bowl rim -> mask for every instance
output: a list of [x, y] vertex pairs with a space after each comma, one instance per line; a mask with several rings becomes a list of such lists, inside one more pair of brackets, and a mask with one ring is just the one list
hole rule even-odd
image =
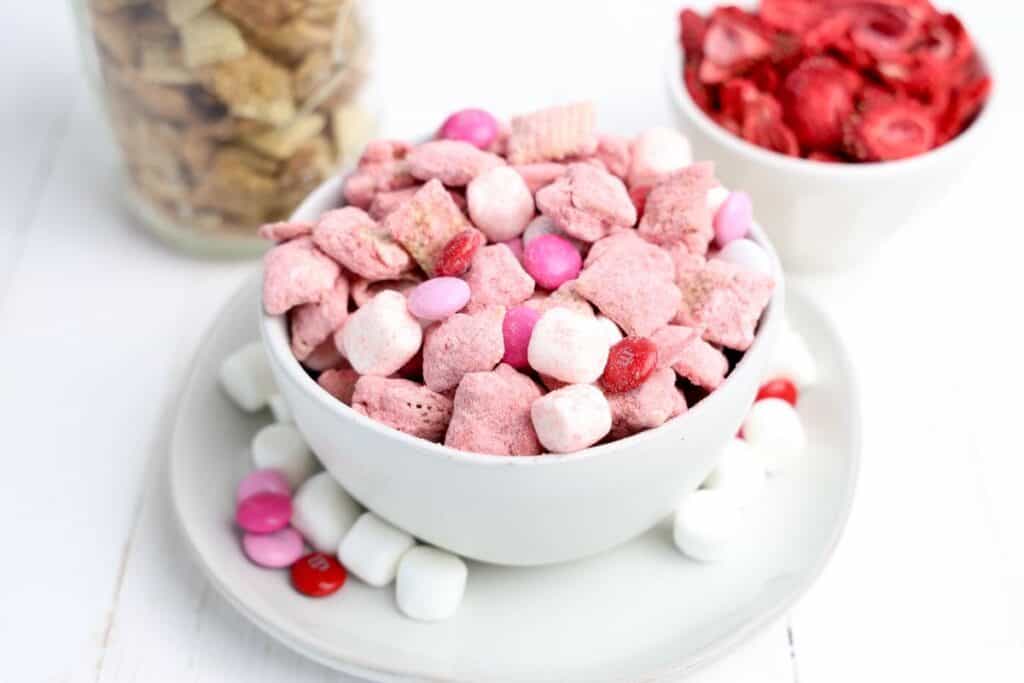
[[[265, 351], [283, 371], [288, 381], [341, 420], [370, 430], [401, 445], [419, 448], [455, 463], [470, 466], [505, 467], [543, 467], [602, 457], [612, 457], [617, 453], [643, 447], [661, 435], [670, 426], [700, 419], [702, 415], [727, 398], [728, 388], [737, 384], [735, 378], [749, 375], [758, 369], [749, 360], [751, 354], [767, 354], [765, 338], [772, 329], [784, 325], [785, 277], [778, 255], [762, 227], [755, 221], [749, 236], [766, 250], [775, 273], [775, 286], [772, 296], [759, 321], [753, 342], [718, 388], [681, 414], [656, 427], [607, 443], [595, 445], [572, 453], [561, 454], [548, 452], [528, 456], [486, 454], [460, 450], [401, 432], [357, 412], [331, 395], [309, 375], [292, 353], [289, 340], [285, 314], [272, 316], [266, 313], [261, 296], [259, 300], [261, 337]], [[342, 182], [347, 175], [347, 170], [325, 181], [302, 202], [292, 215], [292, 219], [324, 203], [340, 206]]]
[[665, 62], [665, 74], [668, 88], [677, 109], [683, 112], [692, 123], [717, 143], [746, 158], [747, 163], [755, 162], [772, 167], [779, 171], [837, 179], [850, 179], [868, 177], [885, 177], [904, 173], [911, 174], [925, 167], [942, 163], [981, 136], [993, 117], [992, 111], [997, 81], [983, 50], [975, 44], [975, 48], [981, 56], [992, 78], [993, 86], [986, 102], [971, 125], [951, 140], [922, 154], [900, 160], [856, 163], [833, 163], [788, 156], [765, 149], [729, 132], [708, 116], [693, 100], [684, 84], [682, 74], [687, 59], [677, 39], [673, 38], [669, 45]]

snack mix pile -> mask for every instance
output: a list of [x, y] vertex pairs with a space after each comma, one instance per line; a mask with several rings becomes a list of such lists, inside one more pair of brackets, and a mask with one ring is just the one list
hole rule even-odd
[[948, 142], [967, 128], [982, 110], [991, 88], [991, 78], [967, 31], [955, 15], [938, 12], [928, 0], [762, 0], [755, 12], [731, 6], [718, 7], [705, 17], [687, 8], [680, 13], [680, 40], [685, 56], [683, 79], [694, 102], [722, 127], [754, 144], [782, 154], [829, 162], [878, 162], [916, 156]]
[[671, 129], [652, 128], [632, 140], [596, 132], [593, 106], [581, 102], [513, 118], [507, 127], [482, 110], [458, 111], [445, 121], [436, 138], [418, 145], [382, 140], [370, 143], [344, 186], [345, 207], [329, 211], [316, 222], [287, 222], [264, 225], [262, 236], [280, 243], [266, 254], [263, 303], [268, 315], [288, 315], [293, 353], [326, 391], [362, 414], [403, 432], [465, 451], [501, 455], [565, 454], [661, 425], [719, 386], [749, 345], [775, 285], [770, 259], [756, 242], [747, 238], [753, 218], [749, 196], [720, 187], [708, 162], [693, 163], [688, 141]]
[[200, 230], [254, 234], [259, 224], [284, 217], [314, 188], [335, 171], [339, 159], [354, 155], [366, 139], [369, 120], [351, 101], [364, 78], [367, 59], [366, 37], [352, 8], [354, 0], [89, 0], [89, 18], [98, 51], [109, 115], [137, 197], [164, 219]]

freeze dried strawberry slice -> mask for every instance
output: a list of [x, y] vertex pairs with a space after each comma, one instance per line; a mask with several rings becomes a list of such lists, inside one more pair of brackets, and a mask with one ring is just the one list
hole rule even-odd
[[864, 161], [885, 161], [905, 158], [926, 152], [934, 146], [936, 138], [936, 123], [921, 106], [907, 99], [899, 100], [895, 99], [887, 103], [881, 103], [871, 107], [850, 121], [846, 129], [845, 144], [848, 152], [857, 159]]
[[857, 8], [857, 16], [850, 30], [850, 38], [855, 46], [867, 52], [877, 59], [881, 59], [906, 53], [914, 43], [920, 40], [923, 28], [921, 21], [916, 19], [902, 7], [889, 7], [865, 5]]
[[687, 59], [692, 60], [698, 59], [702, 56], [704, 39], [707, 28], [707, 22], [701, 15], [688, 8], [681, 11], [679, 17], [679, 38]]
[[984, 76], [965, 87], [956, 89], [951, 95], [949, 106], [938, 122], [939, 129], [937, 135], [940, 144], [948, 141], [964, 130], [974, 119], [980, 111], [990, 93], [992, 84], [990, 77]]
[[818, 161], [829, 163], [840, 163], [844, 161], [842, 158], [837, 155], [828, 152], [818, 151], [817, 150], [811, 152], [807, 157], [809, 160]]
[[818, 0], [762, 0], [759, 9], [759, 16], [765, 23], [775, 28], [793, 33], [801, 34], [815, 26], [822, 18], [827, 11], [823, 3]]
[[781, 78], [776, 67], [768, 60], [757, 63], [750, 71], [749, 78], [759, 90], [768, 93], [775, 93], [781, 81]]
[[803, 147], [824, 150], [839, 148], [843, 139], [843, 123], [852, 114], [854, 107], [853, 93], [859, 80], [856, 74], [845, 69], [834, 59], [827, 57], [813, 57], [806, 60], [786, 77], [781, 93], [785, 121], [790, 127]]
[[699, 76], [699, 64], [695, 62], [687, 62], [684, 69], [684, 82], [692, 98], [699, 108], [705, 111], [710, 111], [712, 103], [711, 96], [706, 86], [701, 80]]
[[758, 100], [762, 95], [756, 85], [750, 80], [743, 78], [732, 78], [721, 86], [719, 93], [720, 110], [723, 115], [736, 121], [743, 121], [748, 105]]
[[772, 52], [773, 45], [760, 25], [752, 16], [735, 7], [717, 8], [711, 15], [703, 41], [703, 52], [705, 60], [702, 64], [701, 77], [706, 82], [720, 82], [728, 76], [743, 70], [756, 61], [769, 56]]
[[792, 130], [783, 121], [779, 104], [772, 96], [762, 95], [757, 100], [747, 105], [741, 128], [741, 134], [743, 138], [752, 143], [770, 150], [789, 156], [799, 156], [799, 147], [797, 139]]

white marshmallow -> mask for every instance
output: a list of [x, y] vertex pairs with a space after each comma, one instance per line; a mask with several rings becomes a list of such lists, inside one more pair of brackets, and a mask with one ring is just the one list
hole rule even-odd
[[553, 391], [535, 400], [531, 406], [531, 419], [539, 440], [548, 451], [555, 453], [569, 453], [591, 446], [605, 436], [611, 429], [612, 418], [610, 407], [603, 393], [595, 386], [588, 384], [575, 384]]
[[602, 315], [597, 315], [595, 320], [601, 328], [600, 333], [606, 340], [609, 347], [613, 346], [617, 343], [622, 340], [624, 336], [620, 328], [610, 319]]
[[706, 203], [713, 218], [729, 196], [730, 191], [721, 185], [710, 188], [706, 196]]
[[341, 341], [340, 348], [354, 369], [362, 375], [388, 376], [398, 371], [416, 354], [422, 343], [423, 331], [419, 322], [408, 310], [405, 296], [395, 290], [383, 290], [349, 317], [339, 334]]
[[416, 546], [404, 554], [398, 566], [396, 588], [396, 600], [399, 608], [408, 617], [422, 621], [440, 621], [453, 617], [464, 595], [468, 571], [465, 563], [461, 558], [439, 549], [427, 546]]
[[758, 244], [752, 240], [745, 238], [740, 238], [731, 241], [716, 254], [715, 258], [742, 266], [767, 275], [774, 275], [772, 263], [766, 251]]
[[703, 484], [704, 489], [721, 491], [731, 497], [737, 506], [742, 507], [754, 502], [764, 487], [766, 478], [766, 469], [763, 461], [747, 442], [738, 438], [733, 438], [725, 446], [718, 462]]
[[607, 331], [595, 320], [565, 308], [556, 307], [545, 312], [535, 325], [528, 346], [528, 361], [531, 367], [538, 372], [571, 384], [588, 384], [596, 381], [603, 372], [608, 359], [609, 347], [605, 342]]
[[653, 184], [659, 176], [688, 166], [694, 161], [690, 144], [684, 136], [674, 129], [665, 127], [653, 127], [640, 134], [632, 143], [632, 159], [628, 182], [629, 187], [637, 187]]
[[743, 437], [753, 450], [762, 460], [768, 473], [773, 473], [783, 469], [799, 457], [806, 445], [806, 435], [799, 415], [789, 403], [781, 399], [770, 398], [758, 401], [752, 406], [742, 427]]
[[673, 534], [674, 541], [679, 550], [693, 559], [703, 562], [712, 562], [722, 559], [727, 553], [732, 542], [742, 526], [742, 517], [733, 500], [726, 494], [720, 491], [708, 490], [698, 490], [686, 497], [680, 505], [676, 513]]
[[586, 245], [581, 241], [564, 233], [561, 229], [556, 226], [551, 218], [541, 215], [533, 219], [527, 226], [522, 236], [523, 244], [524, 248], [535, 239], [541, 236], [550, 234], [562, 237], [572, 243], [576, 248], [582, 252]]
[[311, 477], [303, 483], [294, 496], [291, 525], [302, 534], [308, 543], [320, 552], [331, 553], [337, 552], [342, 540], [362, 513], [362, 509], [334, 479], [329, 472], [323, 471]]
[[338, 550], [338, 559], [348, 570], [369, 585], [376, 587], [382, 587], [390, 583], [395, 579], [400, 559], [416, 543], [411, 535], [391, 525], [370, 512], [365, 512], [355, 523], [342, 540]]
[[266, 468], [273, 468], [282, 472], [288, 480], [294, 490], [318, 470], [318, 462], [302, 436], [294, 426], [289, 424], [272, 424], [258, 431], [252, 442], [252, 458], [254, 466], [259, 469]]
[[466, 188], [468, 211], [475, 226], [486, 235], [491, 242], [498, 242], [512, 239], [522, 234], [534, 215], [535, 211], [533, 196], [521, 175], [509, 166], [498, 166], [482, 173], [473, 179]]
[[273, 395], [269, 400], [269, 406], [272, 414], [275, 420], [280, 423], [292, 423], [293, 419], [290, 408], [281, 394], [278, 393]]
[[222, 388], [241, 409], [248, 412], [255, 412], [266, 406], [270, 398], [276, 391], [274, 379], [261, 344], [256, 341], [239, 349], [225, 359], [220, 368], [219, 378]]
[[815, 385], [819, 380], [817, 365], [814, 358], [801, 335], [788, 324], [782, 330], [773, 356], [770, 360], [764, 376], [765, 380], [780, 378], [789, 379], [801, 389]]

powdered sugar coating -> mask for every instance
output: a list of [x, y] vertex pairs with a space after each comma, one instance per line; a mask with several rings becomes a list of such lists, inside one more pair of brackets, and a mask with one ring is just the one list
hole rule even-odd
[[364, 376], [357, 381], [352, 398], [352, 408], [362, 414], [405, 433], [431, 441], [440, 441], [444, 438], [452, 412], [452, 400], [410, 380]]
[[445, 439], [445, 446], [473, 452], [498, 455], [536, 455], [543, 452], [529, 415], [531, 406], [543, 393], [531, 378], [502, 363], [494, 371], [469, 373], [462, 379], [454, 398], [452, 418]]
[[608, 235], [617, 228], [628, 228], [633, 226], [637, 221], [636, 209], [622, 181], [609, 173], [586, 163], [574, 163], [569, 165], [565, 174], [536, 193], [537, 208], [545, 215], [551, 218], [556, 226], [568, 235], [589, 242], [594, 242]]

